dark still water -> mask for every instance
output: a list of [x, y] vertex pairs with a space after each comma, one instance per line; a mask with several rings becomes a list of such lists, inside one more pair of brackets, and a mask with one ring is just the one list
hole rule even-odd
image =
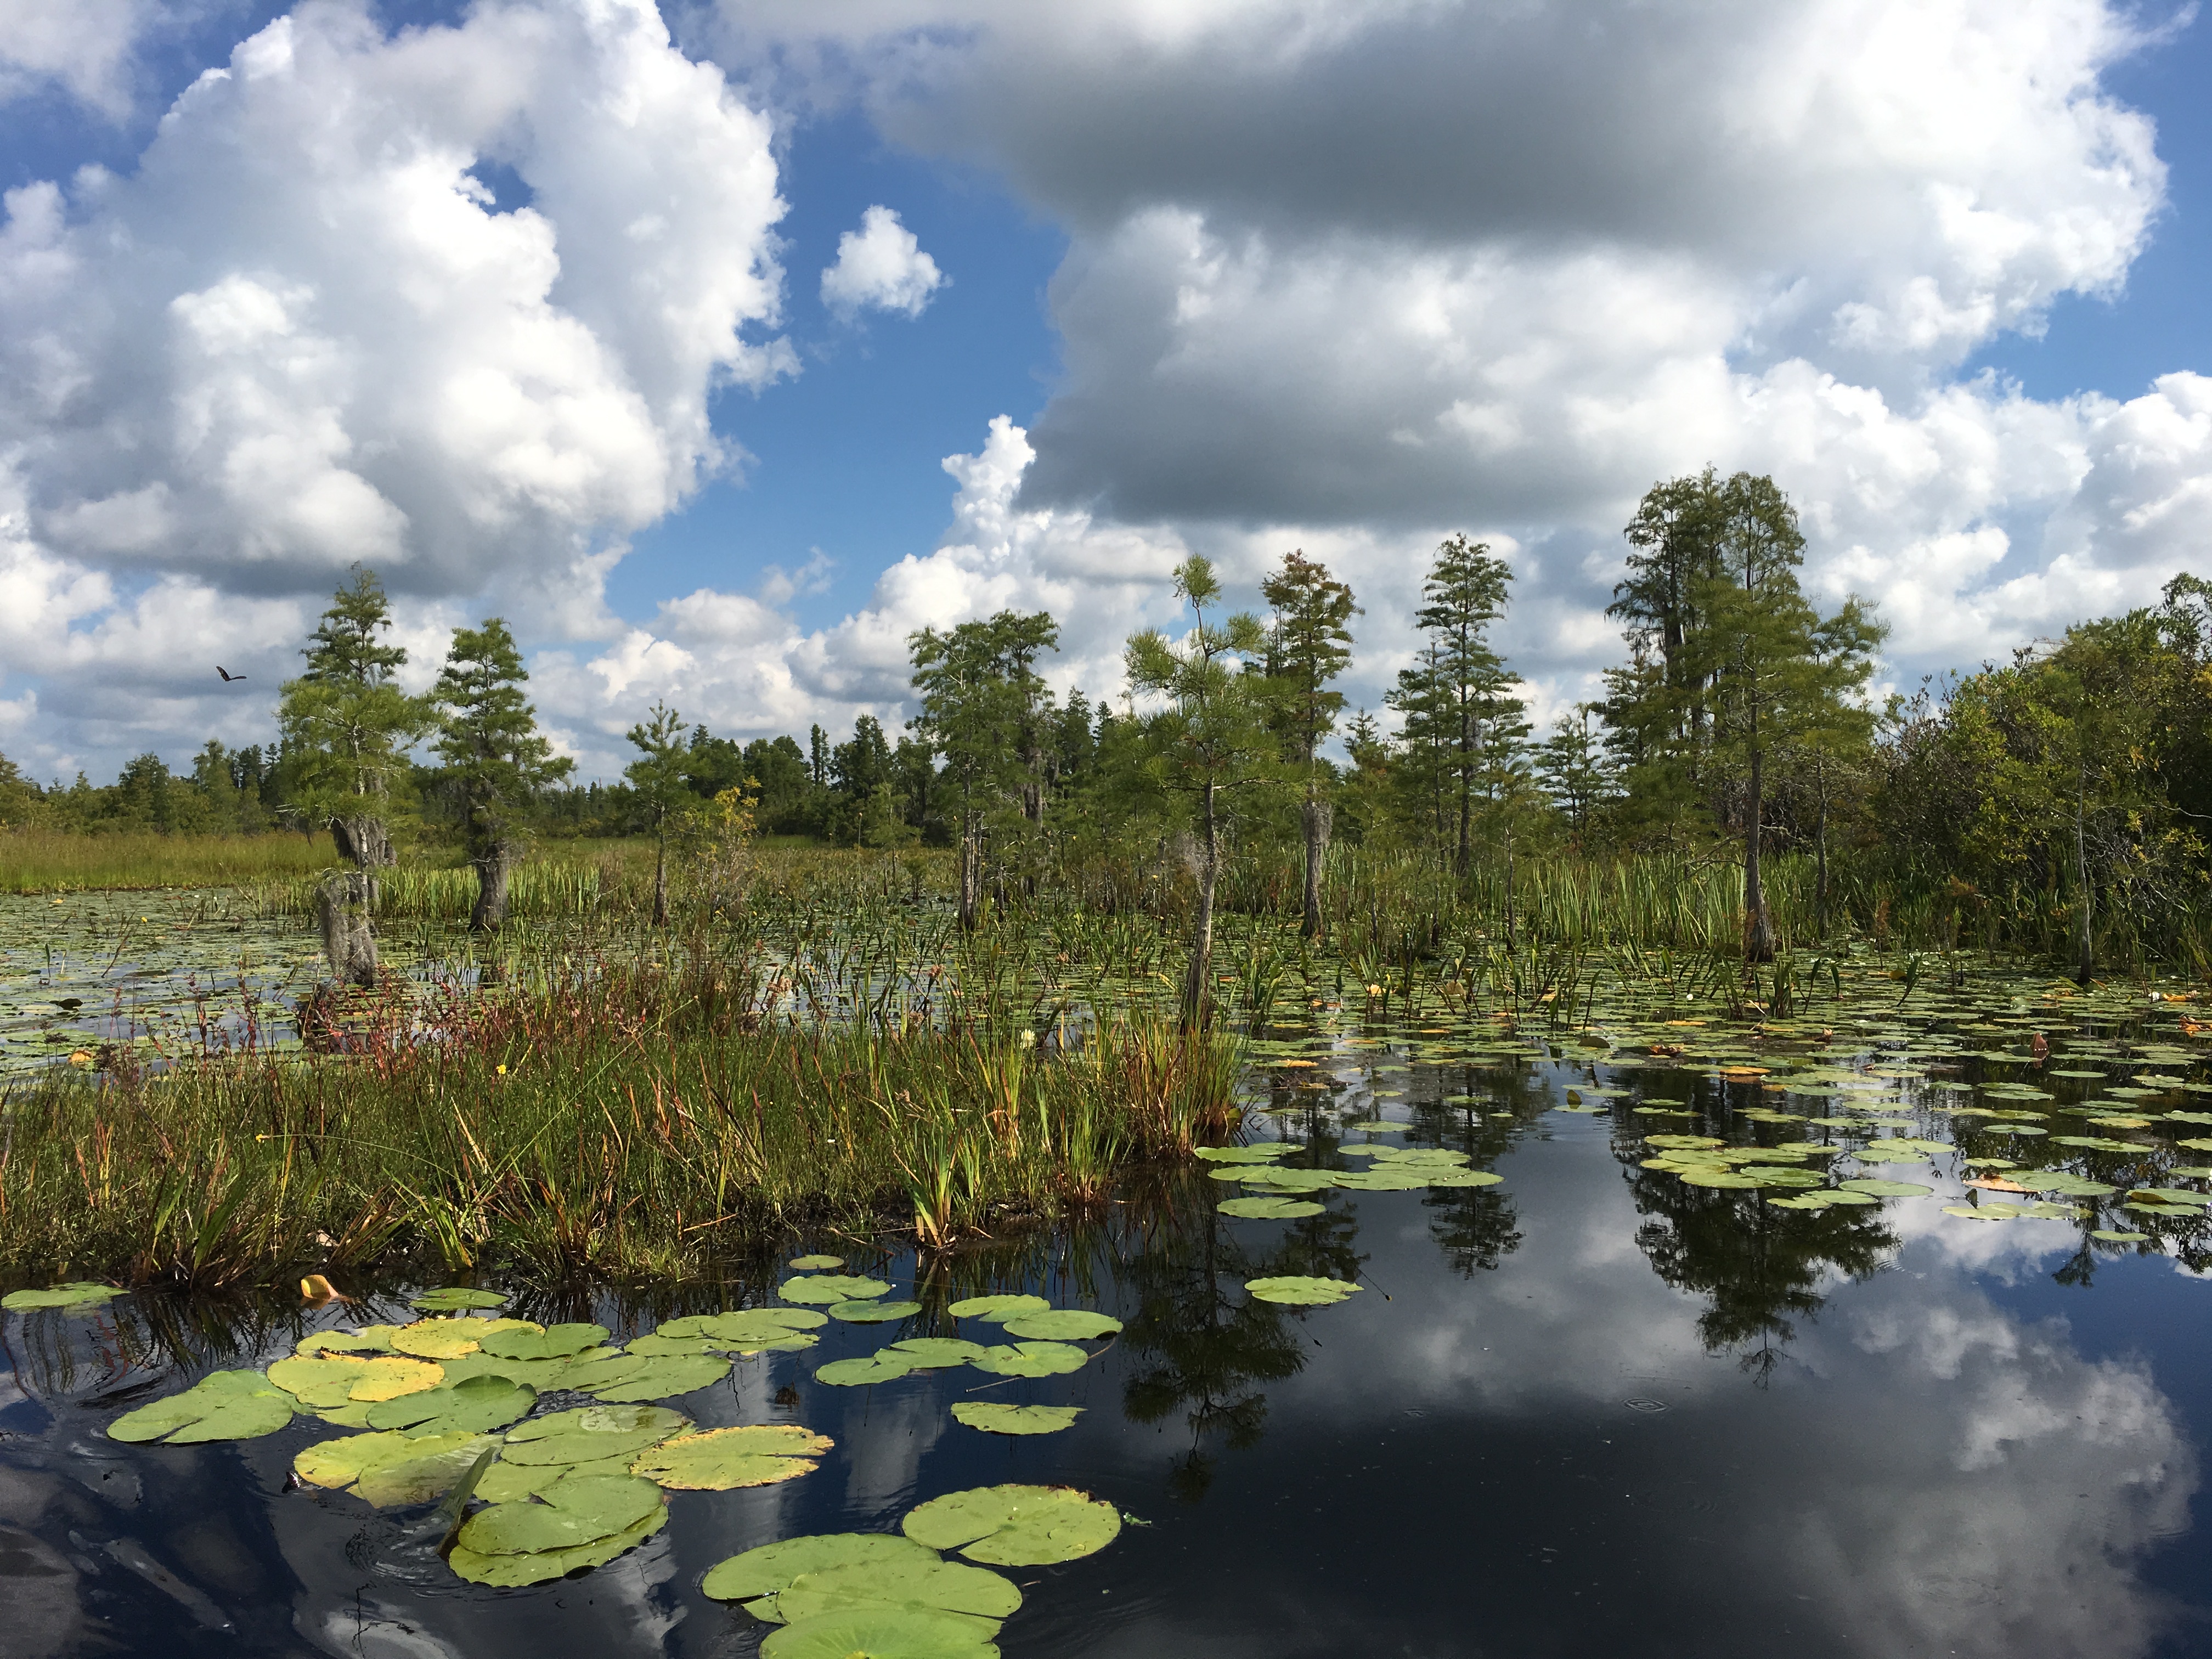
[[[1055, 1566], [1006, 1569], [1024, 1598], [996, 1638], [1006, 1656], [1972, 1655], [2212, 1654], [2208, 1548], [2193, 1520], [2212, 1408], [2212, 1286], [2179, 1261], [2203, 1218], [2154, 1212], [2155, 1244], [2094, 1242], [2121, 1213], [1986, 1222], [1950, 1214], [1978, 1131], [1913, 1096], [1911, 1122], [1814, 1125], [1843, 1140], [1957, 1134], [1915, 1165], [1863, 1164], [1933, 1191], [1803, 1212], [1767, 1201], [1789, 1189], [1698, 1186], [1642, 1165], [1655, 1121], [1737, 1136], [1807, 1133], [1731, 1118], [1727, 1085], [1633, 1071], [1600, 1111], [1558, 1109], [1591, 1066], [1525, 1065], [1468, 1099], [1467, 1074], [1425, 1064], [1328, 1094], [1327, 1112], [1277, 1091], [1291, 1164], [1364, 1169], [1345, 1143], [1459, 1146], [1498, 1186], [1316, 1192], [1321, 1214], [1237, 1219], [1215, 1206], [1240, 1188], [1198, 1170], [1135, 1191], [1097, 1224], [1013, 1255], [957, 1258], [916, 1288], [913, 1258], [846, 1257], [926, 1304], [912, 1321], [825, 1326], [819, 1347], [738, 1361], [729, 1379], [665, 1401], [703, 1426], [794, 1422], [835, 1439], [815, 1473], [772, 1486], [672, 1493], [666, 1528], [604, 1567], [528, 1589], [463, 1583], [435, 1552], [447, 1527], [430, 1504], [386, 1509], [290, 1480], [301, 1449], [347, 1432], [304, 1415], [262, 1438], [195, 1447], [118, 1444], [105, 1425], [210, 1368], [267, 1365], [312, 1330], [411, 1317], [399, 1296], [363, 1310], [262, 1315], [125, 1297], [97, 1315], [11, 1314], [0, 1392], [0, 1650], [17, 1659], [61, 1654], [454, 1656], [750, 1655], [775, 1627], [701, 1592], [706, 1571], [740, 1550], [803, 1534], [891, 1530], [921, 1501], [1002, 1481], [1074, 1486], [1111, 1502], [1127, 1522], [1103, 1550]], [[817, 1368], [920, 1333], [955, 1334], [949, 1300], [993, 1290], [1027, 1290], [1127, 1322], [1073, 1374], [1009, 1381], [962, 1365], [864, 1387], [822, 1383]], [[620, 1341], [681, 1314], [775, 1302], [774, 1277], [635, 1308], [608, 1299], [510, 1308], [539, 1322], [595, 1317]], [[1083, 1407], [1072, 1429], [1018, 1439], [975, 1431], [949, 1414], [960, 1401]], [[1252, 1299], [1251, 1278], [1356, 1275], [1364, 1289], [1337, 1305], [1301, 1309]], [[1413, 1133], [1342, 1127], [1379, 1102]], [[1634, 1115], [1638, 1098], [1697, 1102], [1672, 1121]], [[967, 1318], [958, 1336], [1004, 1340]]]

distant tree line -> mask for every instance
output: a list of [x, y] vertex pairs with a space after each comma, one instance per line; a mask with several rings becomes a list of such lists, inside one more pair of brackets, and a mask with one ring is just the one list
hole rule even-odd
[[143, 755], [112, 785], [38, 787], [0, 760], [0, 822], [186, 833], [325, 826], [362, 872], [389, 860], [395, 823], [458, 838], [481, 875], [480, 925], [496, 926], [507, 867], [524, 835], [653, 834], [661, 845], [703, 815], [759, 833], [859, 848], [953, 848], [962, 922], [1011, 890], [1033, 890], [1060, 861], [1140, 845], [1169, 850], [1191, 873], [1200, 918], [1187, 996], [1203, 1000], [1211, 916], [1224, 860], [1254, 847], [1296, 848], [1304, 863], [1303, 926], [1314, 932], [1333, 842], [1418, 855], [1456, 876], [1502, 876], [1510, 925], [1516, 868], [1530, 856], [1613, 859], [1655, 851], [1741, 865], [1747, 956], [1776, 948], [1765, 870], [1777, 855], [1807, 860], [1819, 919], [1867, 922], [1863, 896], [1877, 885], [1940, 914], [1954, 938], [2064, 930], [2085, 973], [2102, 926], [2154, 933], [2159, 914], [2202, 908], [2212, 865], [2212, 586], [2177, 574], [2158, 605], [2094, 622], [1876, 707], [1867, 692], [1885, 625], [1856, 597], [1823, 611], [1802, 589], [1798, 517], [1770, 477], [1708, 471], [1656, 484], [1625, 531], [1630, 551], [1608, 614], [1622, 626], [1626, 659], [1603, 675], [1603, 694], [1533, 731], [1521, 683], [1492, 641], [1510, 602], [1511, 569], [1484, 544], [1453, 535], [1437, 550], [1413, 618], [1419, 644], [1376, 710], [1348, 710], [1340, 689], [1361, 611], [1347, 583], [1295, 550], [1261, 584], [1261, 609], [1230, 613], [1212, 565], [1194, 557], [1174, 574], [1187, 625], [1130, 639], [1121, 705], [1053, 692], [1045, 674], [1059, 632], [1049, 615], [1009, 612], [911, 636], [911, 720], [896, 733], [864, 714], [842, 743], [822, 730], [738, 742], [658, 703], [629, 734], [639, 757], [619, 783], [568, 784], [525, 697], [521, 660], [503, 621], [458, 630], [433, 693], [402, 694], [383, 590], [365, 570], [337, 595], [283, 694], [276, 742], [233, 751], [210, 741], [185, 776]]

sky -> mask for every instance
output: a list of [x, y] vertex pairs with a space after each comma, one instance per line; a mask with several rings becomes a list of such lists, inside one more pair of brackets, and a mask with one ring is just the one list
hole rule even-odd
[[1870, 599], [1892, 627], [1880, 683], [1905, 690], [2094, 617], [2151, 602], [2175, 571], [2212, 565], [2212, 119], [2208, 27], [2190, 7], [2076, 0], [669, 0], [0, 2], [0, 750], [40, 780], [270, 738], [276, 693], [329, 595], [358, 562], [386, 583], [415, 685], [428, 684], [453, 627], [501, 614], [526, 643], [540, 718], [587, 778], [619, 773], [627, 730], [654, 701], [738, 738], [902, 720], [908, 635], [1011, 607], [1059, 618], [1058, 686], [1116, 696], [1129, 633], [1180, 624], [1170, 573], [1192, 551], [1216, 560], [1237, 604], [1295, 547], [1350, 581], [1364, 605], [1348, 695], [1372, 709], [1410, 657], [1419, 577], [1445, 535], [1478, 536], [1512, 566], [1515, 601], [1498, 633], [1541, 722], [1591, 696], [1622, 644], [1603, 614], [1643, 491], [1705, 465], [1771, 474], [1800, 509], [1815, 600]]

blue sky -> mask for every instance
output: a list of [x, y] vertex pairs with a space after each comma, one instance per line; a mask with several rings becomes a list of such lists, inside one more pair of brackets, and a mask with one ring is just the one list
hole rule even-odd
[[[905, 634], [1010, 605], [1061, 617], [1061, 683], [1110, 690], [1128, 631], [1174, 618], [1165, 573], [1190, 550], [1212, 556], [1243, 595], [1292, 545], [1331, 562], [1367, 605], [1352, 693], [1372, 707], [1407, 653], [1419, 574], [1439, 536], [1465, 528], [1512, 561], [1516, 599], [1501, 634], [1543, 720], [1590, 691], [1620, 642], [1601, 616], [1634, 498], [1654, 480], [1706, 464], [1772, 472], [1805, 513], [1815, 595], [1865, 594], [1892, 620], [1892, 684], [2149, 598], [2212, 531], [2212, 120], [2207, 24], [2087, 0], [1738, 0], [1622, 9], [1380, 0], [1073, 0], [1050, 13], [1010, 0], [486, 0], [477, 6], [85, 0], [76, 32], [0, 23], [0, 181], [12, 190], [0, 292], [0, 748], [42, 776], [258, 737], [321, 599], [356, 557], [386, 573], [423, 675], [447, 628], [497, 610], [524, 634], [543, 714], [589, 775], [619, 764], [622, 731], [656, 696], [738, 735], [902, 715]], [[818, 284], [869, 208], [888, 207], [945, 279], [914, 315], [887, 300], [835, 314]], [[207, 684], [216, 653], [251, 688]]]

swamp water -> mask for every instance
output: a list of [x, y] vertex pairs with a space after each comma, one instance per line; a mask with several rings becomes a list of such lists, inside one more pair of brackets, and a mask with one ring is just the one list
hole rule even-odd
[[[258, 1653], [390, 1656], [833, 1655], [1146, 1655], [2212, 1654], [2204, 1547], [2192, 1520], [2212, 1409], [2206, 1203], [2212, 1196], [2212, 1093], [2192, 1006], [1991, 978], [1897, 1010], [1900, 986], [1862, 969], [1832, 1003], [1763, 1029], [1689, 1020], [1626, 992], [1558, 1035], [1480, 1018], [1335, 1024], [1255, 1045], [1246, 1152], [1127, 1182], [1107, 1214], [1062, 1233], [924, 1261], [817, 1238], [793, 1243], [839, 1257], [723, 1286], [676, 1286], [652, 1302], [518, 1291], [503, 1307], [414, 1309], [404, 1290], [352, 1307], [216, 1307], [144, 1294], [9, 1314], [0, 1395], [0, 1644], [9, 1655]], [[471, 1334], [402, 1322], [506, 1314], [538, 1323], [447, 1356], [455, 1376], [524, 1373], [541, 1387], [498, 1449], [488, 1489], [532, 1509], [530, 1425], [568, 1409], [681, 1413], [577, 1479], [667, 1484], [665, 1519], [599, 1565], [520, 1589], [466, 1583], [437, 1550], [453, 1526], [435, 1493], [462, 1466], [401, 1478], [387, 1507], [295, 1476], [453, 1378], [422, 1370]], [[915, 1583], [881, 1567], [833, 1570], [781, 1627], [708, 1593], [717, 1565], [778, 1540], [907, 1532], [1011, 1587], [869, 1644], [831, 1622], [836, 1599]], [[925, 1525], [933, 1499], [1008, 1484], [1079, 1489], [1091, 1533], [999, 1553]], [[276, 1369], [227, 1441], [173, 1445], [118, 1440], [185, 1419], [138, 1413], [211, 1373]], [[682, 1486], [682, 1440], [736, 1425], [785, 1430], [742, 1442], [788, 1478], [713, 1491]], [[390, 1325], [346, 1345], [399, 1382], [332, 1395], [301, 1382], [295, 1351], [317, 1334]], [[1076, 1408], [1066, 1426], [1013, 1437], [973, 1425], [975, 1404]], [[1105, 1316], [1029, 1328], [958, 1304], [996, 1293]], [[712, 1317], [745, 1308], [811, 1345]], [[269, 1383], [302, 1387], [342, 1427]]]

